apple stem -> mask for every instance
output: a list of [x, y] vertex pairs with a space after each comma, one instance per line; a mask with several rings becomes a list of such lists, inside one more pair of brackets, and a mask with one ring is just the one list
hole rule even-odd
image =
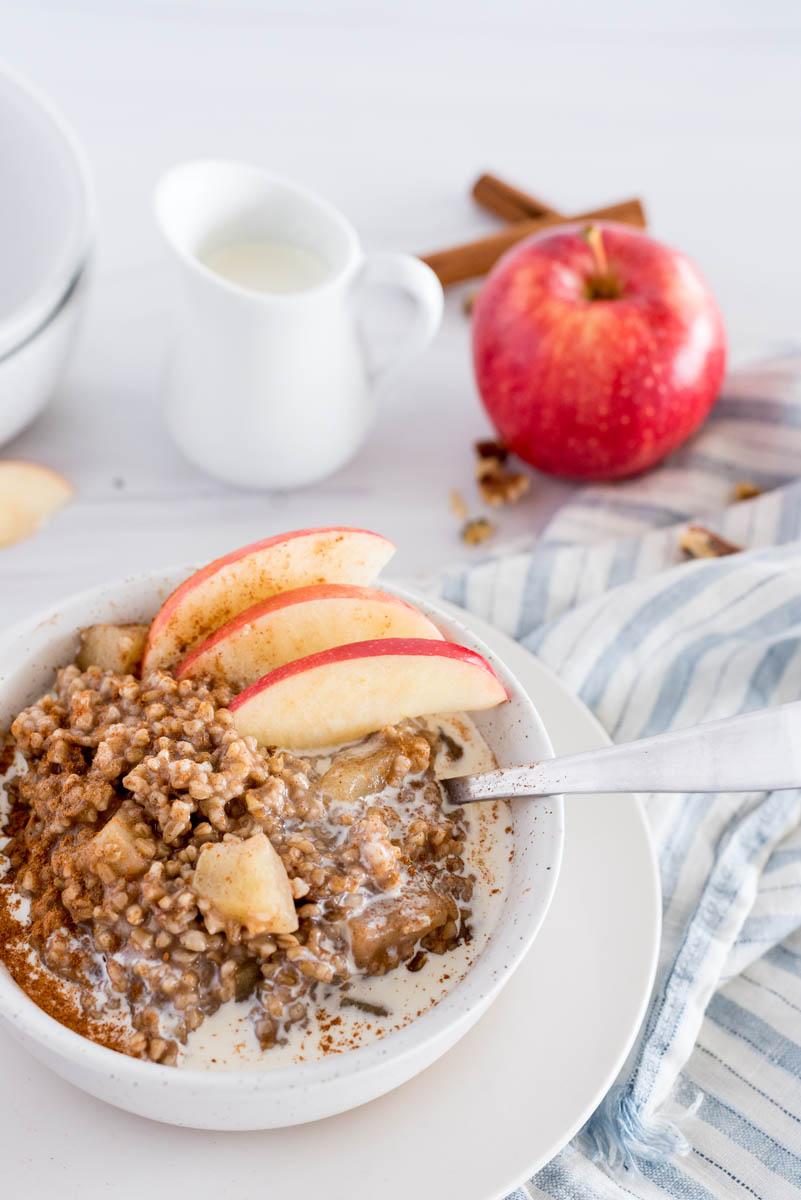
[[603, 278], [608, 275], [609, 268], [601, 228], [597, 225], [589, 225], [584, 231], [583, 236], [589, 247], [593, 256], [598, 276]]
[[586, 227], [582, 235], [589, 247], [594, 261], [594, 271], [586, 283], [586, 295], [589, 300], [614, 300], [620, 298], [623, 290], [620, 280], [610, 267], [603, 239], [601, 226], [592, 224]]

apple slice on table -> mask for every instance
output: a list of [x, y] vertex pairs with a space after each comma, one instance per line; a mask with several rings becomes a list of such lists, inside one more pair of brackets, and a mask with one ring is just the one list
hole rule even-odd
[[142, 665], [143, 672], [171, 665], [211, 632], [257, 602], [294, 588], [327, 583], [369, 584], [391, 557], [396, 547], [388, 540], [370, 531], [341, 527], [292, 531], [244, 547], [215, 560], [192, 575], [169, 596], [152, 622]]
[[240, 735], [253, 736], [262, 744], [290, 749], [307, 749], [351, 741], [403, 719], [444, 712], [491, 708], [507, 699], [506, 689], [488, 663], [477, 653], [451, 642], [415, 638], [371, 640], [335, 647], [287, 664], [267, 674], [238, 695], [229, 706]]
[[224, 681], [236, 688], [244, 688], [269, 672], [291, 661], [345, 644], [381, 638], [417, 638], [445, 640], [436, 626], [418, 610], [398, 597], [375, 589], [339, 584], [322, 584], [280, 593], [245, 610], [213, 633], [188, 654], [174, 672], [178, 678], [207, 675]]
[[42, 524], [73, 497], [74, 490], [67, 480], [51, 469], [32, 462], [20, 461], [1, 461], [0, 466], [0, 546], [10, 545], [35, 533]]

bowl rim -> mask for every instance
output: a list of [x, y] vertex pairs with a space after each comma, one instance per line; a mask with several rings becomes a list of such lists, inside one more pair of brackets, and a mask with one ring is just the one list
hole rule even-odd
[[30, 109], [42, 116], [53, 132], [65, 145], [74, 169], [81, 202], [80, 214], [56, 261], [45, 277], [23, 303], [0, 320], [0, 361], [20, 349], [49, 323], [73, 290], [77, 279], [83, 271], [93, 240], [96, 217], [96, 197], [88, 157], [72, 126], [52, 102], [34, 85], [4, 61], [0, 61], [0, 93], [4, 87], [17, 92]]
[[91, 269], [92, 249], [90, 245], [87, 250], [87, 255], [78, 267], [66, 291], [56, 305], [30, 333], [17, 345], [5, 352], [0, 352], [0, 371], [19, 355], [31, 348], [60, 318], [79, 292], [83, 292]]
[[[127, 1083], [170, 1086], [211, 1094], [241, 1087], [253, 1092], [278, 1092], [333, 1084], [343, 1076], [365, 1078], [418, 1055], [425, 1047], [461, 1025], [479, 1008], [482, 1012], [497, 995], [530, 948], [550, 907], [559, 877], [564, 841], [564, 810], [562, 796], [552, 798], [554, 849], [533, 928], [516, 934], [516, 946], [507, 948], [503, 971], [489, 971], [485, 991], [466, 1006], [459, 1003], [462, 985], [479, 967], [492, 941], [450, 992], [407, 1025], [355, 1049], [286, 1067], [211, 1070], [160, 1065], [107, 1048], [61, 1024], [38, 1006], [16, 982], [0, 960], [0, 1016], [12, 1032], [41, 1045], [60, 1058], [81, 1066], [85, 1070]], [[533, 702], [507, 664], [460, 620], [439, 606], [430, 596], [382, 579], [381, 587], [420, 607], [431, 619], [444, 621], [489, 660], [512, 696], [520, 700], [549, 756], [553, 753], [547, 730]], [[175, 567], [157, 568], [113, 579], [66, 596], [14, 624], [0, 636], [0, 656], [17, 641], [58, 616], [62, 607], [87, 604], [126, 585], [149, 584], [176, 579], [198, 568], [193, 564]], [[0, 673], [0, 692], [5, 684], [5, 675]], [[524, 799], [512, 802], [513, 806], [527, 803]]]

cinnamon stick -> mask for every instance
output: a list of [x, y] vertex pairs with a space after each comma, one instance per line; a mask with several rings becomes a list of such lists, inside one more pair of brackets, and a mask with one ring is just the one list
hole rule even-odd
[[478, 178], [472, 189], [473, 196], [477, 203], [489, 211], [508, 221], [516, 221], [544, 216], [552, 216], [559, 215], [557, 211], [537, 198], [514, 187], [503, 180], [486, 172]]
[[546, 215], [516, 222], [500, 232], [476, 241], [420, 256], [425, 263], [436, 273], [444, 287], [487, 273], [505, 251], [522, 239], [548, 228], [574, 222], [610, 220], [643, 228], [646, 223], [645, 213], [641, 202], [636, 198], [573, 216]]

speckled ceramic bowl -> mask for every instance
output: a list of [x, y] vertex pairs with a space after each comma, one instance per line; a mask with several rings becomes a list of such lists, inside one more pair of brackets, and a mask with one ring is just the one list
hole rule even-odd
[[[258, 1070], [211, 1072], [158, 1066], [100, 1047], [59, 1024], [37, 1007], [0, 966], [0, 1020], [31, 1053], [69, 1082], [118, 1107], [166, 1123], [219, 1130], [265, 1129], [303, 1123], [345, 1111], [391, 1090], [426, 1068], [468, 1031], [502, 989], [534, 940], [548, 909], [557, 881], [563, 842], [563, 812], [561, 799], [540, 804], [522, 800], [513, 802], [515, 854], [503, 912], [485, 948], [466, 975], [446, 997], [406, 1027], [358, 1049], [294, 1067]], [[76, 630], [93, 622], [147, 621], [174, 587], [191, 572], [189, 568], [152, 573], [86, 591], [12, 629], [0, 643], [0, 727], [6, 727], [17, 712], [51, 685], [54, 668], [72, 661], [77, 645]], [[500, 707], [473, 716], [502, 767], [547, 757], [553, 753], [543, 724], [517, 679], [469, 629], [420, 596], [403, 593], [436, 623], [447, 637], [480, 652], [491, 662], [508, 689], [510, 700]]]

